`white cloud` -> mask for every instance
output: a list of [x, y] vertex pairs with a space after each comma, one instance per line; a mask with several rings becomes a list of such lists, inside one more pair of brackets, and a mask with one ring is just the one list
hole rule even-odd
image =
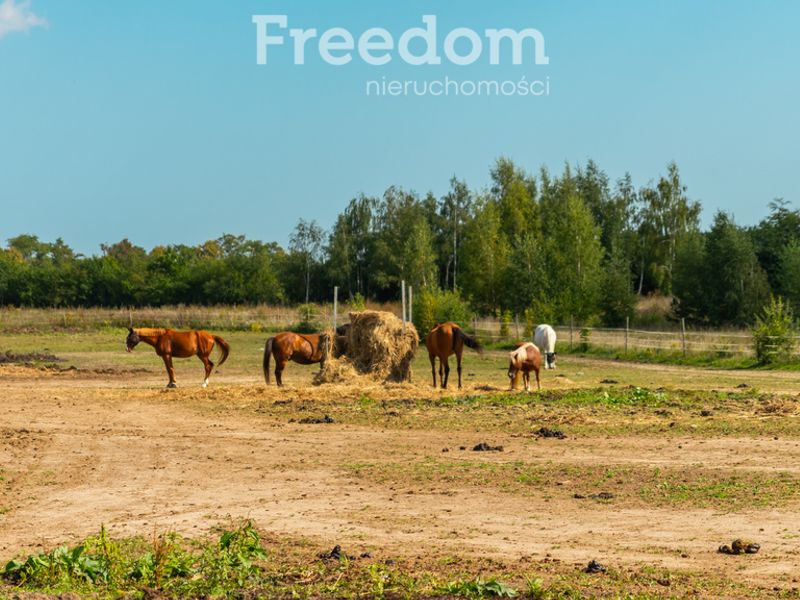
[[0, 0], [0, 39], [9, 33], [19, 31], [25, 32], [34, 27], [40, 27], [48, 25], [47, 21], [33, 13], [30, 8], [31, 0]]

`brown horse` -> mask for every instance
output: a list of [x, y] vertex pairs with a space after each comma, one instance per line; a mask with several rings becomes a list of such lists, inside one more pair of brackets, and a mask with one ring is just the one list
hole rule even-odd
[[325, 357], [325, 346], [330, 340], [330, 336], [326, 334], [299, 334], [291, 332], [283, 332], [266, 340], [263, 358], [263, 368], [266, 384], [270, 385], [270, 357], [275, 357], [275, 377], [278, 386], [282, 386], [282, 372], [290, 360], [303, 365], [321, 363]]
[[172, 361], [173, 357], [178, 358], [186, 358], [197, 355], [203, 363], [205, 368], [205, 376], [202, 387], [207, 387], [209, 376], [215, 364], [208, 359], [216, 342], [222, 352], [220, 361], [217, 366], [221, 366], [229, 356], [230, 347], [228, 343], [220, 337], [202, 330], [185, 332], [159, 328], [142, 328], [136, 329], [130, 328], [126, 341], [126, 351], [131, 352], [139, 342], [143, 342], [154, 347], [156, 352], [164, 361], [169, 379], [168, 388], [173, 388], [177, 387]]
[[436, 385], [435, 359], [439, 357], [439, 375], [442, 389], [446, 388], [450, 372], [448, 356], [455, 353], [457, 359], [458, 387], [461, 388], [462, 362], [463, 347], [465, 345], [483, 354], [483, 349], [476, 339], [468, 335], [456, 324], [451, 322], [437, 324], [427, 335], [425, 341], [431, 364], [434, 388]]
[[530, 372], [534, 370], [536, 378], [537, 389], [541, 390], [540, 381], [540, 371], [542, 359], [541, 353], [536, 345], [530, 342], [518, 344], [515, 350], [509, 353], [509, 363], [508, 376], [511, 382], [509, 387], [512, 390], [516, 389], [521, 372], [522, 374], [525, 390], [530, 392]]

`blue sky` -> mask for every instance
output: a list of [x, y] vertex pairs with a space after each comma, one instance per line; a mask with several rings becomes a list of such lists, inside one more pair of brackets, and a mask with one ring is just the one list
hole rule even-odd
[[[235, 2], [63, 0], [0, 0], [0, 240], [28, 232], [48, 241], [60, 237], [82, 253], [97, 253], [101, 243], [128, 237], [136, 244], [197, 243], [229, 232], [284, 243], [299, 218], [314, 219], [327, 228], [350, 199], [360, 193], [379, 195], [391, 184], [442, 195], [455, 174], [477, 189], [486, 186], [493, 159], [504, 154], [531, 171], [594, 159], [614, 180], [630, 170], [637, 187], [660, 175], [672, 159], [678, 163], [691, 197], [703, 201], [705, 224], [718, 208], [732, 212], [740, 223], [753, 224], [766, 214], [768, 201], [781, 196], [800, 207], [796, 175], [800, 162], [800, 43], [795, 30], [800, 18], [800, 3], [789, 0], [762, 2], [633, 1], [361, 2], [240, 0]], [[473, 65], [409, 66], [396, 55], [386, 67], [369, 66], [357, 58], [341, 68], [324, 63], [310, 44], [307, 65], [292, 65], [291, 46], [271, 47], [267, 66], [256, 65], [256, 31], [252, 14], [286, 14], [291, 27], [344, 27], [356, 36], [369, 27], [384, 27], [397, 37], [408, 28], [422, 26], [422, 14], [436, 14], [439, 45], [452, 28], [538, 28], [545, 37], [550, 64], [489, 65], [485, 54]], [[520, 80], [550, 79], [549, 97], [369, 97], [364, 93], [367, 80], [396, 79]]]

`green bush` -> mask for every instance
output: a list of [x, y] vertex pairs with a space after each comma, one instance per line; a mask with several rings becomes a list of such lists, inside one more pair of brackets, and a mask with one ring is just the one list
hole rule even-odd
[[757, 316], [753, 332], [756, 357], [760, 364], [771, 364], [787, 361], [790, 357], [794, 348], [795, 323], [790, 306], [779, 297], [772, 297], [769, 304], [762, 309], [762, 313]]
[[467, 302], [462, 299], [458, 291], [444, 291], [437, 288], [426, 288], [414, 294], [412, 320], [420, 335], [424, 336], [435, 324], [450, 321], [466, 326], [472, 318], [472, 312]]

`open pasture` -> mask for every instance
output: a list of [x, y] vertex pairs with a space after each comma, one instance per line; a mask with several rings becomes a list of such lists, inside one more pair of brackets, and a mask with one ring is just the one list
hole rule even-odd
[[[265, 333], [218, 331], [232, 346], [230, 359], [202, 390], [202, 365], [198, 359], [175, 360], [178, 390], [167, 390], [164, 366], [150, 347], [124, 353], [124, 329], [77, 333], [3, 335], [0, 352], [49, 354], [62, 360], [0, 365], [0, 388], [5, 410], [0, 432], [0, 560], [81, 540], [104, 526], [118, 540], [168, 531], [202, 539], [214, 527], [250, 518], [263, 533], [266, 549], [287, 573], [315, 565], [317, 553], [339, 544], [350, 554], [371, 553], [335, 574], [322, 570], [293, 579], [270, 578], [275, 592], [320, 595], [377, 594], [368, 572], [388, 569], [386, 594], [421, 596], [445, 593], [446, 582], [497, 578], [523, 593], [657, 597], [797, 597], [800, 529], [800, 422], [796, 392], [800, 387], [800, 374], [787, 371], [728, 371], [638, 364], [559, 355], [557, 371], [542, 371], [542, 393], [507, 393], [507, 352], [464, 355], [464, 389], [434, 390], [424, 347], [416, 354], [413, 384], [311, 386], [314, 367], [288, 366], [283, 389], [265, 388], [260, 365]], [[762, 544], [758, 555], [726, 556], [716, 548], [740, 536]], [[581, 569], [593, 558], [609, 569], [605, 574], [584, 574]], [[474, 451], [479, 443], [503, 450]], [[547, 437], [555, 429], [566, 438]]]

